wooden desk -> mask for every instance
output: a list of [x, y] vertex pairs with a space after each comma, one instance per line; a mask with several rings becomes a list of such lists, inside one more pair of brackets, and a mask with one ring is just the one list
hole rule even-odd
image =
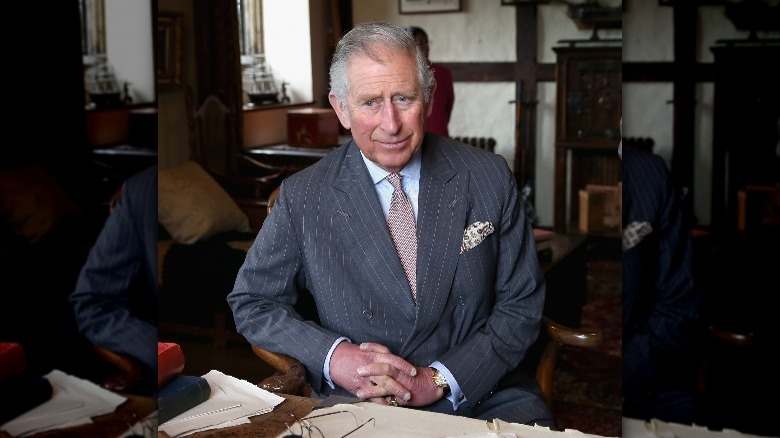
[[[31, 435], [32, 438], [107, 437], [119, 437], [135, 424], [157, 409], [156, 398], [121, 393], [119, 394], [128, 398], [115, 412], [93, 418], [93, 423], [84, 425], [52, 430]], [[10, 435], [4, 432], [0, 432], [0, 438], [10, 438]]]
[[[288, 144], [276, 144], [278, 145], [262, 146], [245, 149], [241, 152], [245, 156], [258, 161], [265, 165], [283, 169], [288, 175], [296, 172], [314, 163], [332, 151], [335, 147], [303, 147], [291, 146]], [[337, 144], [341, 145], [351, 140], [351, 136], [339, 135]]]
[[550, 239], [550, 246], [553, 256], [540, 258], [540, 264], [546, 280], [546, 297], [544, 314], [560, 323], [574, 327], [580, 327], [582, 308], [586, 302], [587, 284], [587, 255], [586, 236], [580, 235], [559, 233]]
[[[303, 397], [283, 394], [278, 394], [286, 399], [269, 413], [250, 417], [251, 423], [219, 429], [210, 430], [196, 433], [188, 436], [194, 438], [221, 437], [229, 436], [235, 438], [274, 438], [288, 429], [286, 425], [294, 422], [293, 415], [297, 418], [302, 418], [310, 413], [315, 405], [319, 403], [321, 399]], [[158, 436], [162, 438], [170, 438], [166, 433], [160, 432]]]

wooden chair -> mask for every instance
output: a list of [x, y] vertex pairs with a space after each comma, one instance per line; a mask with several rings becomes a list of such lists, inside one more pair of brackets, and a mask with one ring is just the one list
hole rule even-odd
[[[594, 348], [600, 346], [603, 342], [603, 332], [597, 329], [575, 328], [561, 324], [546, 316], [542, 316], [542, 331], [535, 347], [542, 349], [535, 367], [535, 378], [542, 391], [544, 399], [548, 407], [554, 412], [553, 401], [554, 379], [554, 371], [559, 351], [565, 346], [584, 348]], [[302, 364], [297, 360], [289, 356], [268, 351], [253, 345], [252, 350], [261, 359], [274, 368], [275, 374], [260, 382], [259, 386], [271, 392], [305, 396], [310, 396], [311, 389], [306, 380], [306, 373]], [[269, 215], [281, 188], [276, 187], [269, 196], [267, 211]]]
[[274, 187], [278, 185], [287, 170], [287, 166], [273, 166], [263, 163], [244, 154], [233, 144], [237, 141], [230, 130], [236, 119], [236, 114], [215, 95], [208, 95], [196, 109], [191, 87], [186, 87], [185, 96], [190, 134], [190, 159], [197, 162], [234, 198], [262, 198]]
[[151, 393], [156, 386], [153, 381], [154, 377], [146, 367], [139, 361], [131, 356], [120, 353], [98, 346], [93, 346], [98, 356], [113, 367], [117, 371], [104, 379], [99, 385], [109, 390], [117, 392], [131, 392], [144, 394]]

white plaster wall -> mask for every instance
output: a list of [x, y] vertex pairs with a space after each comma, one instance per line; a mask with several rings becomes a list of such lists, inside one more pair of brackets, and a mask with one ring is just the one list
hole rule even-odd
[[[669, 167], [672, 155], [672, 137], [673, 107], [670, 103], [673, 95], [673, 88], [671, 83], [623, 83], [623, 137], [651, 137], [655, 142], [653, 152], [663, 157]], [[625, 102], [634, 102], [626, 106]]]
[[[556, 107], [556, 85], [553, 81], [538, 84], [537, 95], [536, 142], [536, 162], [535, 167], [536, 177], [535, 186], [536, 198], [535, 207], [537, 212], [539, 225], [552, 227], [554, 220], [553, 214], [554, 206], [554, 174]], [[567, 207], [570, 202], [566, 202]]]
[[673, 16], [671, 7], [659, 7], [657, 1], [632, 1], [627, 4], [623, 16], [623, 62], [669, 62], [674, 60], [673, 47]]
[[430, 41], [430, 57], [433, 62], [511, 62], [516, 60], [515, 44], [515, 12], [512, 6], [502, 6], [500, 0], [462, 0], [463, 10], [458, 12], [423, 14], [398, 14], [398, 0], [359, 0], [353, 2], [353, 24], [369, 21], [382, 20], [402, 26], [419, 26], [426, 30]]
[[711, 224], [711, 206], [712, 197], [711, 193], [712, 177], [713, 114], [714, 108], [714, 85], [710, 82], [696, 86], [696, 96], [697, 102], [695, 114], [695, 123], [697, 127], [695, 138], [694, 161], [696, 165], [694, 169], [694, 213], [697, 221], [702, 224]]
[[[496, 140], [495, 154], [503, 155], [511, 169], [513, 165], [515, 154], [514, 148], [515, 106], [508, 103], [515, 98], [515, 83], [490, 83], [456, 82], [454, 86], [456, 99], [449, 127], [450, 135], [454, 137], [482, 137], [487, 133]], [[458, 105], [458, 96], [461, 96], [462, 104]]]

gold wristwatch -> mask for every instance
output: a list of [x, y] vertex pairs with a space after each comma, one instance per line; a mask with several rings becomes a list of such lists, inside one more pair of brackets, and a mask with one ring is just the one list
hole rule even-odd
[[432, 379], [433, 383], [438, 387], [442, 388], [444, 391], [445, 396], [450, 393], [450, 388], [445, 376], [440, 373], [438, 369], [432, 368], [433, 372]]

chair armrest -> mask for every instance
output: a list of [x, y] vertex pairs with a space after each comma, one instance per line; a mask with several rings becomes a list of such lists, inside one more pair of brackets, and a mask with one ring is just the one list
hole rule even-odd
[[707, 329], [710, 336], [717, 342], [723, 345], [733, 347], [751, 347], [756, 341], [756, 337], [755, 333], [749, 331], [745, 332], [741, 332], [733, 331], [711, 325]]
[[163, 276], [163, 272], [164, 262], [168, 252], [171, 248], [176, 242], [172, 239], [167, 239], [165, 240], [159, 240], [158, 243], [158, 287], [162, 286], [164, 282]]
[[603, 334], [601, 330], [589, 328], [573, 328], [557, 322], [546, 316], [543, 316], [542, 323], [546, 333], [551, 339], [564, 345], [586, 348], [593, 348], [602, 345], [603, 341]]
[[141, 362], [134, 358], [124, 354], [115, 352], [99, 346], [94, 346], [95, 350], [100, 357], [118, 370], [117, 374], [107, 377], [101, 384], [101, 386], [112, 391], [119, 392], [133, 392], [140, 391], [145, 393], [152, 387], [151, 382], [151, 375], [149, 371]]
[[301, 362], [294, 358], [280, 353], [274, 353], [253, 345], [252, 348], [253, 352], [261, 359], [276, 370], [276, 373], [260, 382], [258, 386], [271, 392], [302, 396], [310, 396], [311, 390], [306, 380], [306, 375], [305, 370]]
[[558, 352], [563, 345], [584, 348], [594, 348], [600, 346], [603, 342], [603, 332], [597, 329], [575, 328], [561, 324], [543, 315], [542, 322], [544, 333], [548, 338], [536, 369], [536, 380], [542, 391], [547, 407], [552, 407], [553, 378]]

